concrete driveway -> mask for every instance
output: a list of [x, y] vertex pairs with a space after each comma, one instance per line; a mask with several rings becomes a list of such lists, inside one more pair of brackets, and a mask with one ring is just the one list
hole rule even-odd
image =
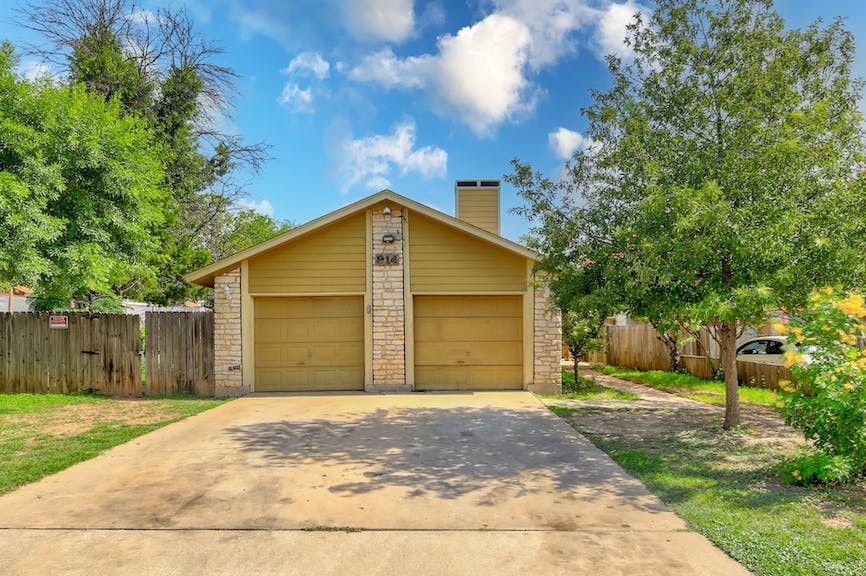
[[93, 459], [0, 498], [0, 565], [4, 574], [482, 574], [747, 574], [743, 568], [694, 532], [640, 484], [526, 392], [491, 392], [459, 394], [254, 396], [243, 398], [141, 437]]

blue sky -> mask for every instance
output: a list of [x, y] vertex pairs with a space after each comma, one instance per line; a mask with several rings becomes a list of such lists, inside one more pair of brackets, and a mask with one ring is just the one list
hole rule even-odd
[[[246, 175], [248, 202], [276, 217], [302, 223], [386, 187], [448, 213], [453, 213], [453, 181], [466, 178], [500, 178], [509, 171], [509, 159], [517, 157], [554, 176], [567, 156], [583, 143], [581, 133], [587, 125], [578, 110], [589, 103], [589, 89], [605, 89], [609, 80], [601, 57], [608, 52], [624, 53], [623, 28], [635, 10], [650, 8], [651, 2], [593, 0], [173, 0], [171, 6], [186, 5], [200, 32], [227, 50], [223, 58], [240, 76], [234, 116], [217, 119], [225, 128], [239, 132], [249, 141], [266, 141], [273, 149], [261, 175]], [[815, 19], [843, 16], [858, 40], [855, 71], [866, 77], [866, 12], [857, 0], [778, 0], [775, 7], [790, 26], [804, 27]], [[0, 5], [0, 36], [18, 44], [35, 39], [12, 23], [17, 2], [5, 0]], [[527, 221], [505, 212], [502, 234], [516, 241], [528, 228]], [[505, 211], [519, 202], [513, 190], [504, 184], [502, 204]], [[142, 18], [168, 0], [141, 0]], [[21, 73], [38, 71], [38, 63], [24, 55]]]

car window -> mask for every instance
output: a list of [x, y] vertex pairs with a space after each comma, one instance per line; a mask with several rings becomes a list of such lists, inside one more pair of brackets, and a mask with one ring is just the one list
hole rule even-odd
[[737, 355], [750, 354], [767, 354], [767, 340], [758, 340], [747, 344], [740, 348]]
[[772, 340], [767, 342], [767, 349], [766, 354], [783, 354], [783, 343], [779, 341]]

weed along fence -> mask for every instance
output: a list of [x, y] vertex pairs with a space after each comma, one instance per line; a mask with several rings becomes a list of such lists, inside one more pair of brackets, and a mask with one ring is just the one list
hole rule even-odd
[[[649, 325], [640, 324], [624, 326], [608, 325], [606, 329], [606, 358], [608, 364], [643, 370], [670, 370], [671, 362], [667, 348], [656, 336], [655, 330]], [[778, 390], [781, 381], [791, 381], [792, 377], [789, 370], [782, 366], [743, 361], [737, 361], [738, 378], [741, 384]], [[683, 346], [680, 358], [680, 367], [699, 378], [713, 379], [720, 365], [719, 359], [687, 352], [696, 352], [699, 347], [690, 343]]]
[[212, 395], [213, 386], [213, 315], [209, 313], [147, 313], [145, 330], [147, 342], [154, 342], [151, 346], [145, 345], [144, 366], [146, 377], [142, 378], [142, 358], [140, 320], [137, 315], [73, 313], [29, 313], [0, 313], [0, 393], [68, 393], [91, 390], [105, 395], [138, 396], [145, 394], [189, 394]]

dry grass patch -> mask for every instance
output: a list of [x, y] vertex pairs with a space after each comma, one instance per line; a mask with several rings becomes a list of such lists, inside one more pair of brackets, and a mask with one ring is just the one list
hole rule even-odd
[[177, 397], [134, 399], [118, 399], [89, 395], [41, 395], [19, 394], [15, 395], [0, 395], [0, 494], [4, 493], [97, 455], [110, 448], [175, 421], [221, 404], [222, 400], [187, 397]]

